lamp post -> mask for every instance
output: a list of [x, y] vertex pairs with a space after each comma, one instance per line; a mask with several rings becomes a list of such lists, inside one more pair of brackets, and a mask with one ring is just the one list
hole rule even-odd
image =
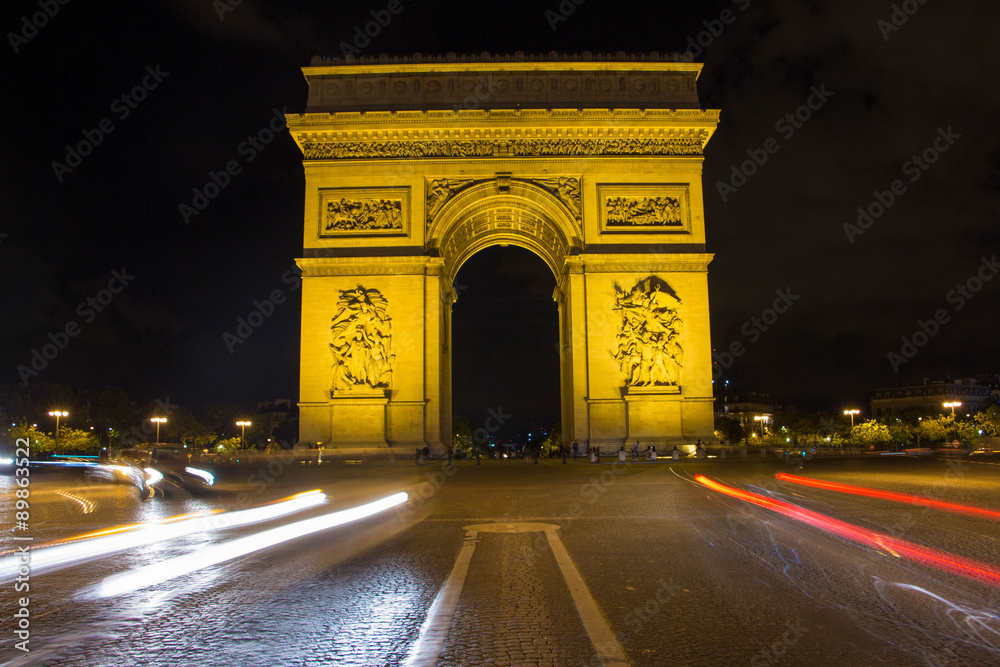
[[951, 407], [953, 419], [955, 416], [955, 407], [961, 407], [963, 403], [955, 401], [956, 402], [944, 402], [942, 406], [947, 408]]
[[854, 425], [854, 416], [860, 414], [860, 410], [856, 409], [852, 409], [850, 410], [844, 410], [844, 414], [850, 416], [851, 420], [851, 427], [853, 431]]
[[150, 419], [150, 421], [156, 424], [156, 444], [159, 444], [159, 439], [160, 425], [167, 422], [167, 418], [161, 418], [155, 417]]
[[241, 426], [241, 450], [244, 449], [244, 444], [245, 428], [253, 424], [249, 421], [239, 421], [235, 423], [237, 426]]
[[58, 443], [59, 428], [59, 424], [60, 418], [68, 416], [68, 412], [64, 411], [52, 411], [48, 412], [48, 416], [55, 416], [56, 420], [55, 443]]

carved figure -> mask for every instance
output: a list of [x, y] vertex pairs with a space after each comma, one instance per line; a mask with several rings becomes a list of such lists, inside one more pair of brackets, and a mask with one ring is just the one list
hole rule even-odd
[[626, 386], [662, 386], [679, 385], [683, 359], [683, 350], [680, 343], [682, 323], [678, 313], [680, 300], [664, 281], [653, 276], [637, 283], [631, 290], [624, 290], [615, 282], [616, 300], [615, 310], [620, 314], [617, 337], [618, 351], [609, 351], [619, 366]]
[[683, 224], [680, 203], [677, 199], [662, 196], [660, 197], [609, 197], [606, 201], [606, 212], [607, 226], [678, 226]]
[[375, 230], [403, 230], [403, 224], [402, 201], [398, 199], [350, 199], [342, 198], [338, 201], [328, 201], [326, 207], [325, 230], [341, 232], [348, 231]]
[[332, 321], [331, 331], [332, 341], [330, 345], [333, 362], [331, 370], [333, 390], [338, 391], [348, 390], [353, 387], [386, 388], [390, 386], [391, 372], [396, 357], [391, 354], [391, 321], [387, 314], [388, 303], [378, 290], [368, 290], [360, 285], [354, 290], [342, 290], [338, 303], [339, 309]]
[[581, 210], [581, 195], [580, 182], [578, 178], [568, 177], [558, 177], [560, 178], [538, 179], [535, 182], [557, 195], [578, 216]]
[[427, 217], [429, 223], [444, 204], [456, 194], [461, 189], [474, 182], [472, 179], [439, 179], [431, 181], [428, 191], [427, 200]]

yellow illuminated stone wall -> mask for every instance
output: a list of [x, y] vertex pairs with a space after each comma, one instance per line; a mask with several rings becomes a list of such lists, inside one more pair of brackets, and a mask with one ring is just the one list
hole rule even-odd
[[[488, 62], [342, 65], [304, 68], [311, 92], [306, 114], [288, 116], [290, 130], [304, 154], [305, 190], [301, 348], [300, 441], [332, 447], [444, 448], [451, 440], [451, 285], [464, 260], [494, 244], [516, 244], [538, 254], [554, 272], [560, 317], [563, 432], [570, 438], [611, 448], [631, 441], [661, 446], [711, 440], [713, 433], [711, 367], [705, 228], [702, 195], [702, 152], [717, 124], [718, 111], [697, 109], [693, 85], [701, 65], [669, 62], [544, 63], [544, 79], [530, 67], [540, 64], [498, 60]], [[387, 322], [391, 323], [392, 373], [388, 386], [334, 390], [332, 376], [331, 325], [341, 293], [361, 287], [384, 296], [386, 319], [366, 305], [358, 309], [358, 336], [337, 348], [352, 361], [380, 356]], [[614, 355], [623, 343], [615, 286], [629, 288], [651, 277], [678, 301], [671, 329], [666, 329], [639, 304], [626, 309], [640, 338], [625, 361], [648, 370], [652, 356], [665, 368], [663, 350], [684, 351], [677, 385], [629, 386]], [[493, 82], [497, 107], [504, 107], [512, 84], [533, 92], [523, 98], [544, 99], [544, 85], [578, 102], [565, 108], [441, 108], [450, 100], [458, 107], [475, 76]], [[613, 80], [620, 108], [588, 108], [567, 82], [601, 91]], [[685, 108], [657, 109], [628, 103], [649, 96], [652, 84], [671, 89]]]

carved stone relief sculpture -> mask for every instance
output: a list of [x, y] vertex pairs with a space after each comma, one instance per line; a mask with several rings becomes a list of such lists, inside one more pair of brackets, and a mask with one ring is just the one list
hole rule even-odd
[[611, 227], [636, 226], [679, 226], [683, 225], [681, 203], [673, 197], [660, 196], [658, 197], [609, 197], [606, 201], [606, 226]]
[[358, 285], [355, 290], [340, 290], [337, 313], [332, 320], [330, 349], [333, 358], [332, 371], [332, 384], [334, 392], [362, 388], [378, 389], [390, 387], [392, 367], [395, 361], [391, 348], [391, 321], [387, 314], [388, 302], [379, 291]]
[[625, 385], [631, 387], [669, 386], [679, 385], [683, 366], [682, 323], [679, 313], [680, 300], [666, 282], [659, 278], [651, 276], [635, 285], [631, 290], [624, 290], [615, 282], [616, 301], [614, 309], [619, 315], [617, 338], [617, 351], [610, 352], [619, 365]]
[[330, 200], [325, 203], [324, 232], [339, 232], [385, 230], [403, 230], [403, 203], [401, 199], [355, 199], [342, 198], [334, 200]]

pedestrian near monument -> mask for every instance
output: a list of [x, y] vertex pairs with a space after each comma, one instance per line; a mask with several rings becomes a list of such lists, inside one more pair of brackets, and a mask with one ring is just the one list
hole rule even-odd
[[632, 457], [632, 461], [637, 461], [639, 457], [639, 439], [634, 444], [631, 449]]

